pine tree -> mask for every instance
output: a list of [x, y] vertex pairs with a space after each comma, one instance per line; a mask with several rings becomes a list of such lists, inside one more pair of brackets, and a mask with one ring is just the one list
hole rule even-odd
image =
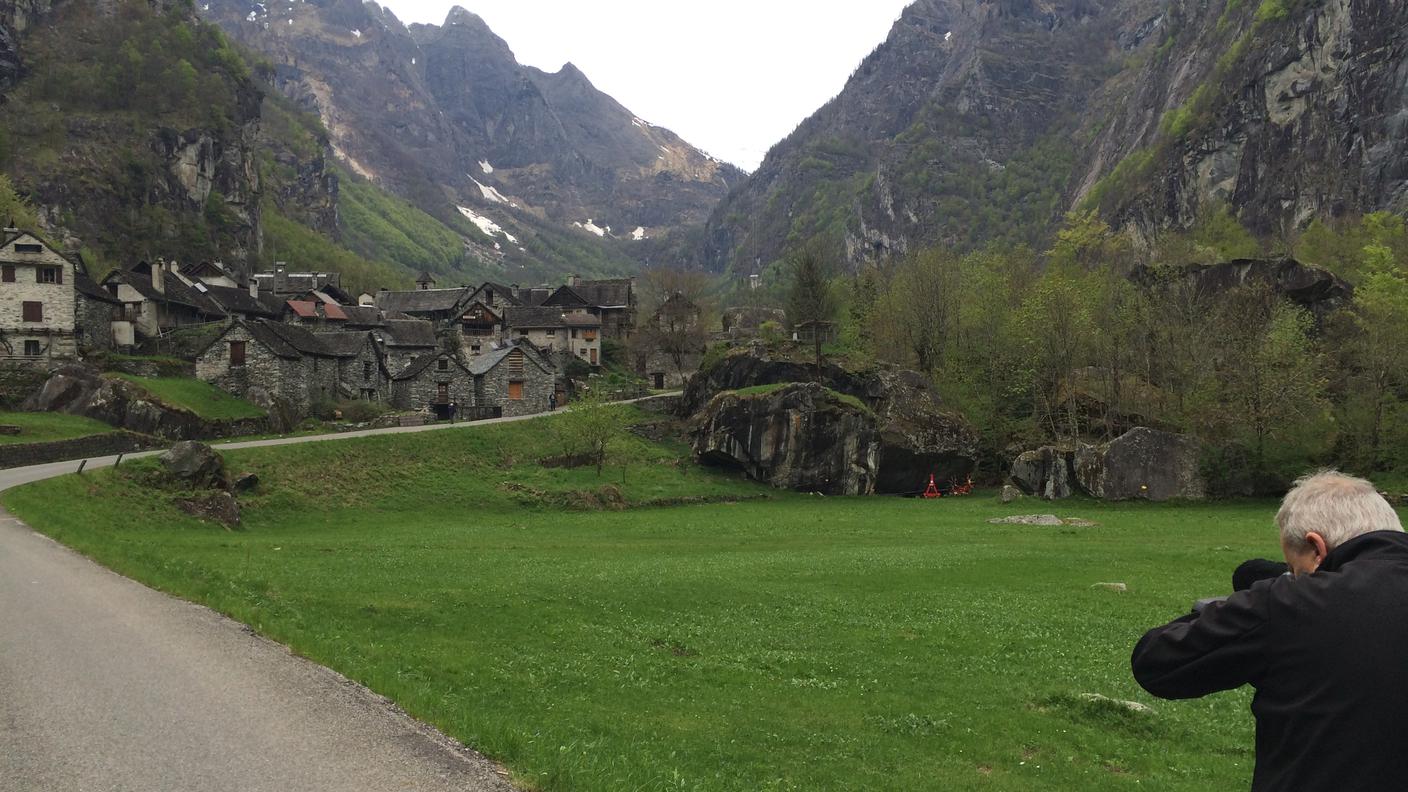
[[809, 249], [799, 254], [792, 264], [792, 282], [788, 304], [788, 317], [794, 328], [806, 323], [812, 323], [817, 377], [820, 377], [822, 358], [822, 324], [832, 321], [836, 307], [831, 291], [825, 265], [817, 251]]

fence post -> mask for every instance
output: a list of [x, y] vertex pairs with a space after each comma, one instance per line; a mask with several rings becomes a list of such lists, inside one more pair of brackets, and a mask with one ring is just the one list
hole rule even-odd
[[86, 466], [88, 460], [86, 459], [81, 461], [76, 474], [82, 475]]

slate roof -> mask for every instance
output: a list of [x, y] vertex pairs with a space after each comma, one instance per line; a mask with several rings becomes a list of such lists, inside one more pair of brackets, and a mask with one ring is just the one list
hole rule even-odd
[[78, 293], [88, 298], [117, 305], [122, 303], [117, 298], [95, 282], [85, 274], [79, 273], [74, 276], [74, 286]]
[[455, 367], [467, 373], [472, 373], [471, 369], [467, 367], [459, 360], [454, 355], [443, 354], [425, 354], [416, 357], [398, 374], [392, 378], [396, 380], [405, 380], [414, 378], [425, 371], [433, 363], [442, 358], [450, 360]]
[[367, 327], [384, 325], [382, 312], [375, 307], [351, 306], [340, 306], [348, 320], [349, 324]]
[[564, 314], [562, 318], [563, 324], [570, 327], [591, 328], [597, 328], [602, 326], [600, 319], [589, 314]]
[[368, 342], [368, 331], [352, 332], [340, 332], [326, 332], [314, 334], [320, 344], [331, 354], [341, 357], [356, 357]]
[[553, 328], [566, 326], [562, 310], [557, 307], [543, 307], [511, 307], [506, 310], [504, 319], [507, 326], [514, 329], [531, 328]]
[[250, 295], [247, 289], [235, 287], [213, 286], [205, 286], [205, 294], [228, 313], [250, 316], [276, 317], [277, 313], [271, 310], [260, 300]]
[[526, 345], [509, 344], [474, 358], [469, 362], [468, 371], [477, 376], [485, 374], [494, 368], [514, 351], [519, 350], [523, 352], [525, 360], [530, 360], [544, 372], [550, 374], [555, 373], [542, 358]]
[[301, 354], [323, 357], [338, 357], [355, 356], [355, 352], [345, 353], [331, 347], [323, 341], [321, 336], [298, 326], [274, 321], [260, 320], [246, 324], [250, 327], [259, 326], [270, 335], [278, 338], [283, 344]]
[[466, 294], [467, 288], [455, 288], [453, 289], [436, 289], [409, 291], [380, 292], [377, 296], [377, 307], [389, 311], [398, 311], [409, 314], [446, 313], [454, 311]]
[[379, 330], [386, 344], [392, 347], [436, 347], [436, 339], [433, 324], [427, 321], [415, 319], [408, 320], [387, 320], [384, 327]]
[[314, 303], [305, 301], [292, 300], [288, 300], [286, 304], [299, 318], [316, 318], [317, 315]]
[[570, 288], [588, 304], [603, 307], [624, 308], [630, 305], [633, 286], [632, 280], [628, 278], [592, 280], [582, 280]]
[[[152, 286], [150, 273], [144, 273], [134, 269], [113, 272], [105, 281], [116, 276], [148, 300], [182, 305], [212, 316], [226, 316], [225, 310], [205, 293], [187, 285], [176, 276], [168, 271], [162, 271], [164, 292], [160, 292]], [[211, 287], [204, 287], [207, 291]]]

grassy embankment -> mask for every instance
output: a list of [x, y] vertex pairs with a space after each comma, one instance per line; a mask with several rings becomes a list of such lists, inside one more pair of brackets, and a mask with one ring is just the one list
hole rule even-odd
[[22, 429], [20, 435], [0, 435], [0, 444], [38, 443], [73, 439], [112, 432], [114, 428], [102, 422], [89, 418], [58, 413], [0, 412], [0, 424], [18, 426]]
[[193, 378], [146, 378], [123, 374], [112, 374], [139, 386], [162, 402], [172, 407], [184, 409], [208, 420], [233, 420], [264, 417], [266, 413], [256, 406], [225, 392], [210, 384]]
[[[1129, 649], [1144, 629], [1181, 613], [1195, 597], [1226, 592], [1236, 562], [1277, 553], [1270, 502], [1195, 505], [998, 503], [993, 499], [825, 499], [778, 493], [765, 500], [661, 508], [642, 504], [686, 497], [765, 494], [757, 487], [683, 462], [683, 449], [632, 440], [626, 472], [542, 469], [533, 460], [557, 452], [548, 421], [230, 453], [231, 468], [259, 472], [263, 489], [246, 500], [246, 530], [234, 534], [195, 522], [142, 482], [151, 461], [7, 492], [3, 503], [39, 529], [127, 575], [222, 611], [395, 699], [408, 710], [505, 763], [527, 784], [553, 790], [1110, 789], [1204, 790], [1246, 788], [1253, 760], [1246, 690], [1179, 704], [1154, 701], [1138, 690], [1128, 671]], [[1096, 520], [1094, 529], [991, 526], [990, 517], [1048, 511]], [[570, 510], [610, 498], [599, 489], [613, 481], [633, 507], [625, 511]], [[1084, 692], [1149, 703], [1152, 716], [1084, 701]], [[1128, 594], [1092, 586], [1126, 582]]]

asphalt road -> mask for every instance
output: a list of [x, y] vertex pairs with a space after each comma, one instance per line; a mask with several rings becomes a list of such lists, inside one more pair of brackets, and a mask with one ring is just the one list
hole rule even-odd
[[[416, 792], [513, 790], [504, 769], [403, 713], [379, 696], [208, 609], [162, 594], [114, 573], [40, 535], [0, 509], [0, 792]], [[378, 434], [471, 430], [481, 422], [222, 444], [223, 449], [329, 441]], [[75, 471], [77, 461], [0, 471], [0, 490]], [[89, 469], [113, 464], [113, 456], [89, 461]]]

